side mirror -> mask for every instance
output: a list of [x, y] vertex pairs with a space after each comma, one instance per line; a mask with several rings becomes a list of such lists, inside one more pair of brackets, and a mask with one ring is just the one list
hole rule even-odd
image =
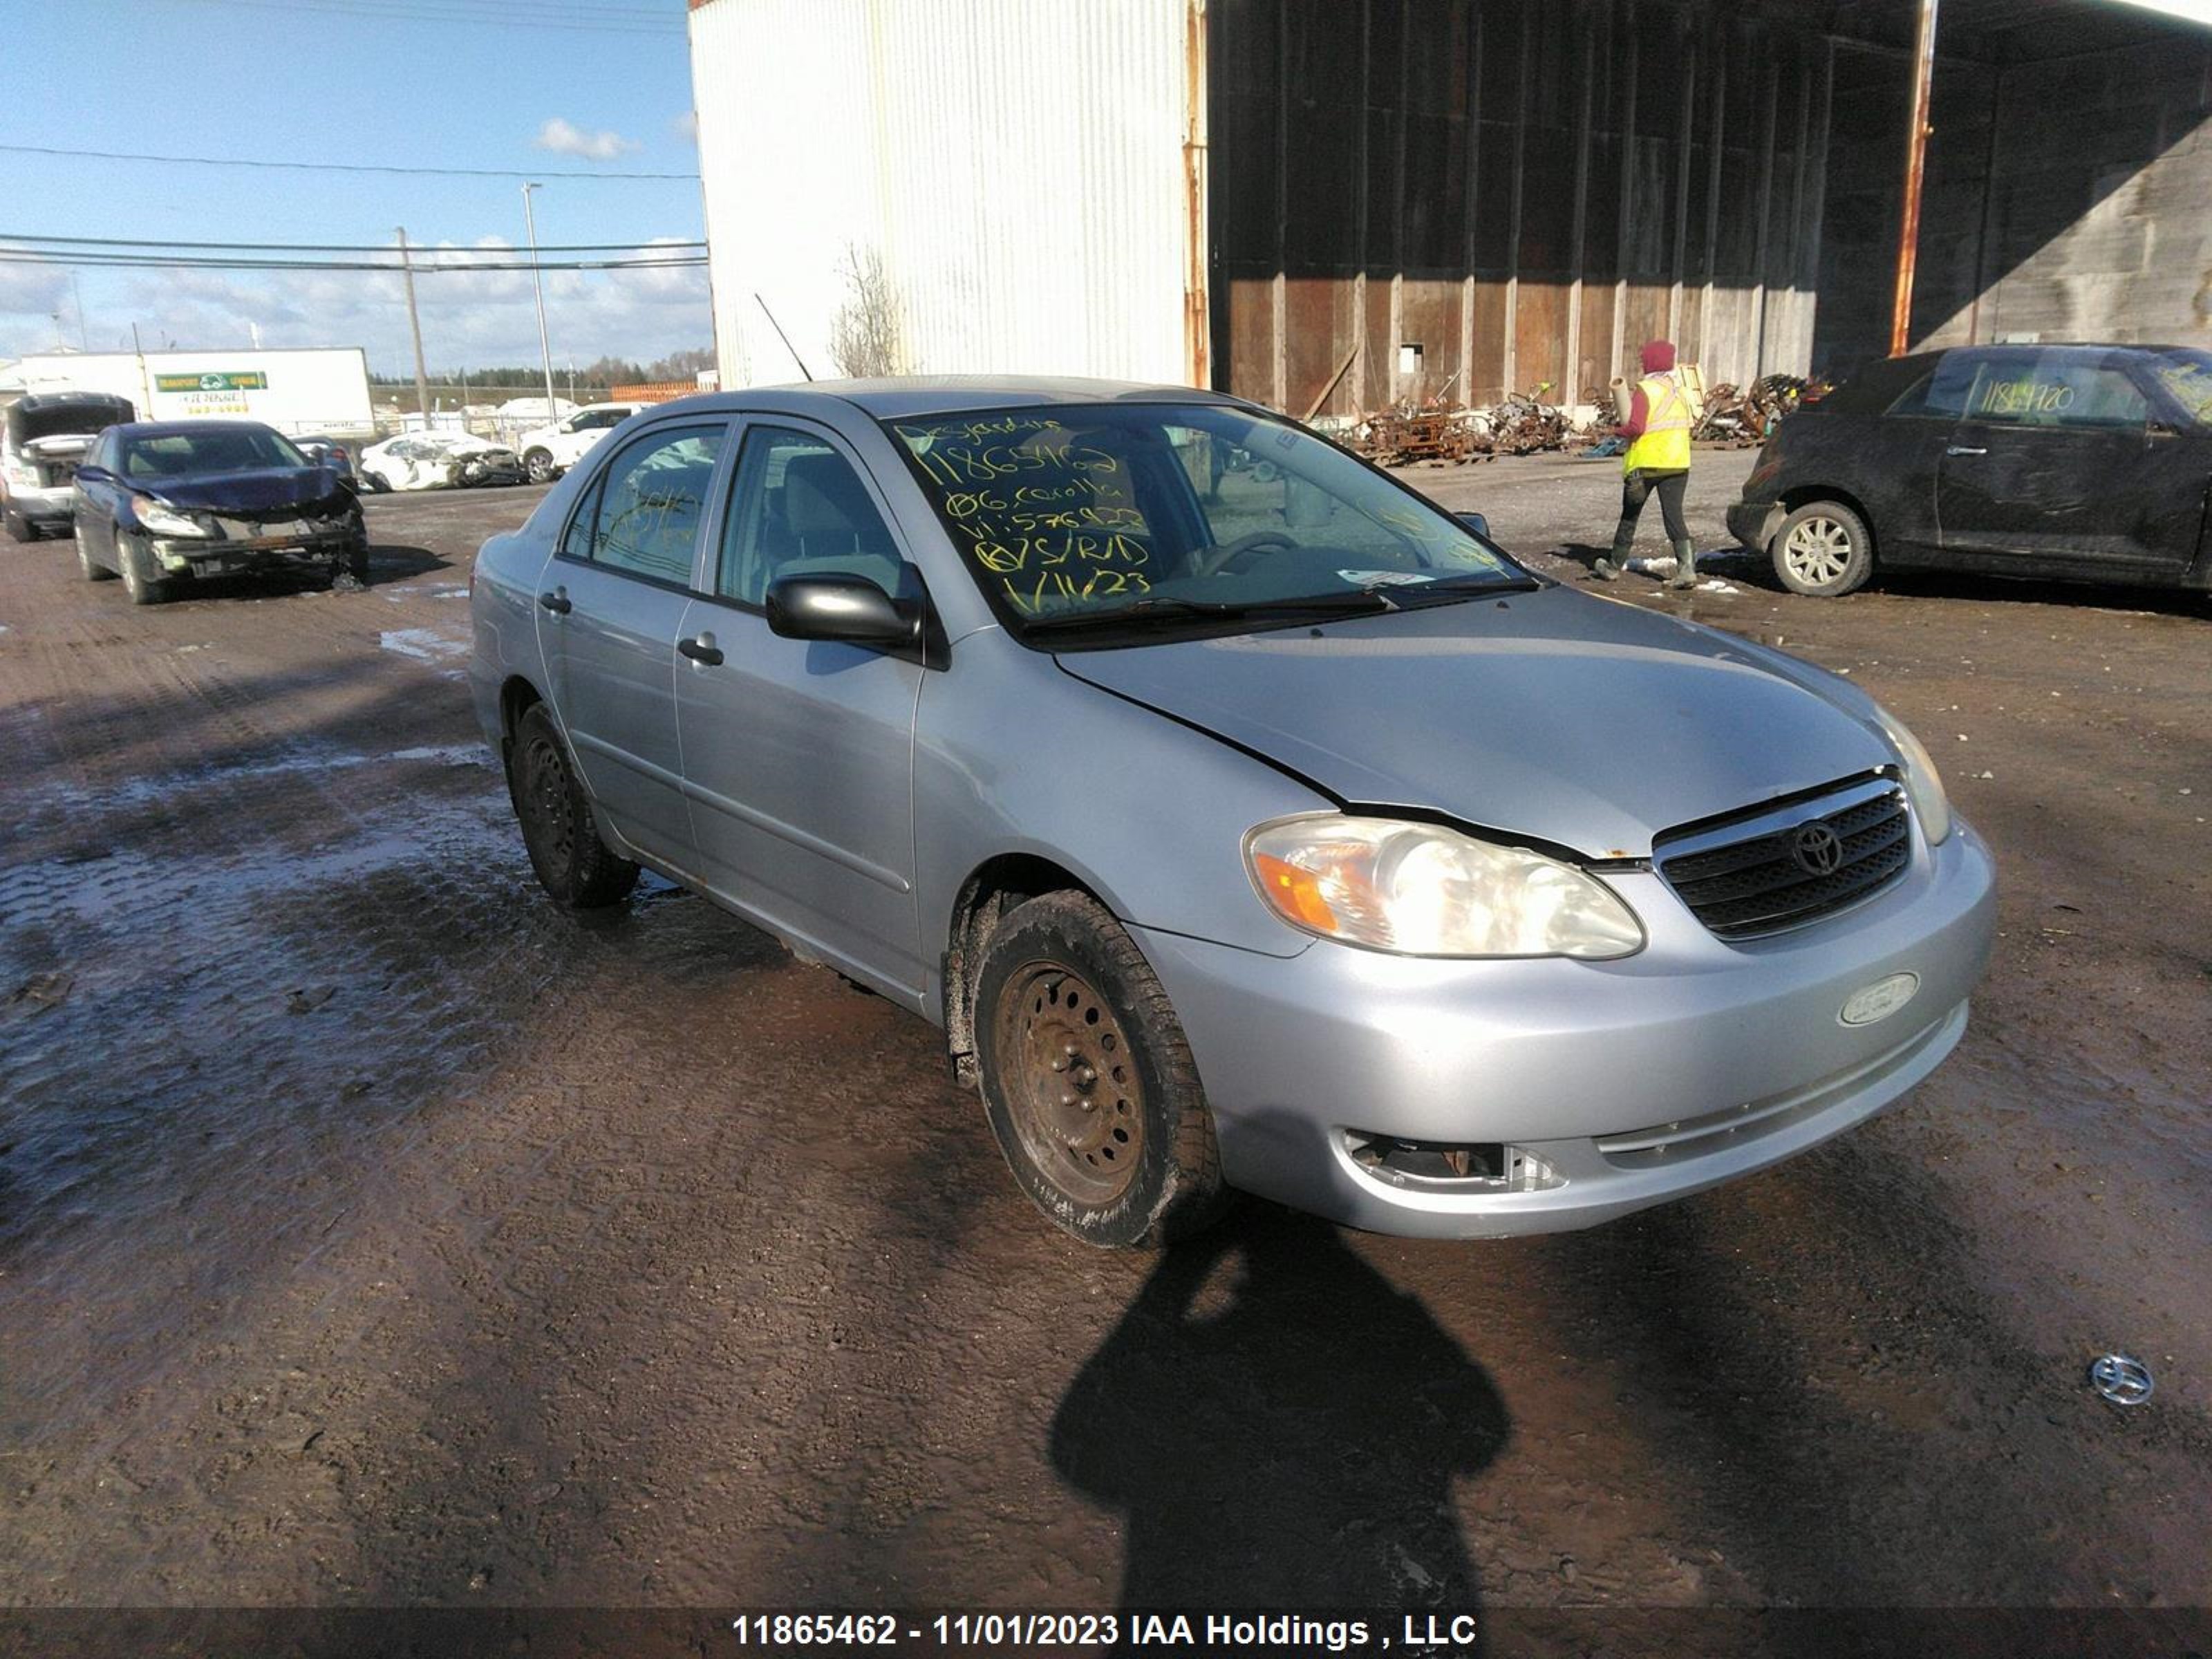
[[872, 581], [856, 575], [820, 574], [781, 578], [770, 583], [766, 597], [766, 616], [772, 632], [786, 638], [826, 641], [880, 647], [918, 645], [921, 637], [921, 611], [919, 605], [898, 602]]
[[113, 476], [107, 469], [96, 465], [81, 465], [76, 469], [74, 477], [77, 481], [95, 483], [112, 483]]
[[1487, 540], [1490, 537], [1490, 530], [1486, 514], [1475, 512], [1461, 512], [1454, 514], [1455, 518], [1475, 535]]

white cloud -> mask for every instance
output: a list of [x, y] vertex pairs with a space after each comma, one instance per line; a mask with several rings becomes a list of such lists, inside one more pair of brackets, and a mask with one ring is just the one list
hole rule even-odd
[[695, 110], [686, 110], [671, 123], [672, 131], [680, 138], [695, 145], [697, 142], [697, 117]]
[[[130, 323], [137, 322], [146, 347], [245, 348], [257, 326], [267, 347], [364, 346], [374, 373], [410, 374], [413, 360], [403, 283], [395, 259], [391, 271], [148, 270], [85, 278], [90, 343], [96, 349], [130, 349]], [[557, 370], [571, 358], [580, 366], [605, 355], [644, 362], [712, 342], [713, 325], [703, 266], [621, 271], [549, 270], [544, 275], [547, 322]], [[458, 368], [535, 364], [540, 357], [532, 277], [528, 270], [460, 272], [464, 250], [454, 245], [416, 245], [412, 248], [425, 353], [434, 376]], [[70, 344], [77, 340], [75, 304], [63, 269], [0, 263], [0, 360], [52, 347], [57, 333], [50, 313], [60, 309]], [[484, 237], [471, 246], [526, 258], [507, 238]], [[629, 252], [653, 258], [665, 244], [656, 240]]]
[[536, 148], [596, 161], [609, 161], [641, 149], [641, 143], [609, 130], [593, 132], [579, 128], [562, 118], [556, 117], [546, 120], [533, 142]]
[[68, 271], [58, 267], [29, 262], [0, 261], [0, 316], [46, 319], [57, 310], [75, 308], [64, 301], [70, 287]]

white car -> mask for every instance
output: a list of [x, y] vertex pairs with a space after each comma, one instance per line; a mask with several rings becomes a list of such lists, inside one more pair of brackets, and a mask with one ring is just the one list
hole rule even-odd
[[371, 491], [406, 490], [520, 483], [526, 473], [514, 450], [464, 432], [406, 432], [362, 450], [356, 465], [362, 485]]
[[627, 418], [650, 405], [635, 402], [610, 402], [586, 405], [555, 424], [542, 427], [524, 434], [516, 444], [532, 483], [547, 483], [575, 464], [596, 442]]

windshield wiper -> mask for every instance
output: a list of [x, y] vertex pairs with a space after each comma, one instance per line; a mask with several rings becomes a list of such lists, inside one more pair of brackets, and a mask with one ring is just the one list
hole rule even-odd
[[1356, 615], [1402, 608], [1397, 599], [1372, 586], [1337, 594], [1243, 601], [1213, 601], [1163, 595], [1146, 597], [1129, 605], [1097, 611], [1072, 613], [1024, 623], [1024, 631], [1033, 634], [1103, 626], [1168, 617], [1212, 619], [1243, 619], [1267, 616], [1319, 614]]
[[1408, 608], [1418, 608], [1426, 595], [1435, 595], [1434, 603], [1455, 602], [1493, 594], [1540, 591], [1546, 584], [1539, 579], [1528, 575], [1495, 577], [1473, 574], [1447, 578], [1404, 588], [1400, 597], [1409, 603]]

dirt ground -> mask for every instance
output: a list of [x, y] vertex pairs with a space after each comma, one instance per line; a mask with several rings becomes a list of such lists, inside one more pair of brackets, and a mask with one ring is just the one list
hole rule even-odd
[[[2203, 599], [1928, 580], [1824, 603], [1789, 597], [1743, 555], [1686, 598], [1634, 576], [1604, 592], [1764, 640], [1851, 675], [1917, 729], [2002, 863], [2002, 938], [1965, 1045], [1933, 1079], [1877, 1122], [1760, 1177], [1589, 1233], [1516, 1243], [1430, 1244], [1342, 1232], [1255, 1202], [1206, 1243], [1161, 1257], [1100, 1254], [1053, 1232], [1019, 1196], [930, 1029], [681, 891], [649, 884], [626, 909], [579, 921], [538, 892], [463, 688], [470, 560], [538, 490], [373, 499], [374, 586], [354, 594], [240, 582], [152, 611], [78, 578], [69, 544], [0, 544], [0, 1593], [27, 1652], [61, 1639], [21, 1610], [59, 1606], [1438, 1607], [1516, 1612], [1753, 1607], [2203, 1608], [2212, 1598], [2212, 608]], [[1407, 475], [1567, 580], [1611, 526], [1613, 468], [1555, 457]], [[2154, 1399], [2124, 1413], [2085, 1386], [2091, 1358], [2117, 1347], [2155, 1368]], [[1693, 526], [1711, 549], [1748, 456], [1699, 458]]]

